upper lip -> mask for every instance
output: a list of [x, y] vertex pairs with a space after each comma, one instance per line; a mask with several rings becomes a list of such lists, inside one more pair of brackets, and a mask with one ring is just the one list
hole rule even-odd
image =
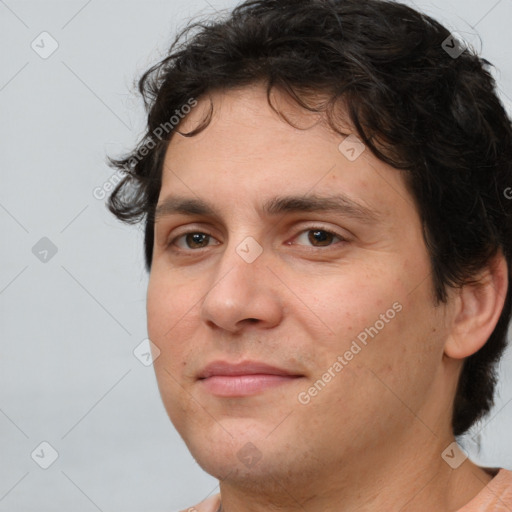
[[278, 367], [255, 361], [248, 361], [237, 363], [230, 363], [223, 361], [214, 361], [205, 366], [198, 376], [198, 379], [205, 379], [214, 376], [235, 376], [261, 374], [291, 376], [299, 376], [299, 374]]

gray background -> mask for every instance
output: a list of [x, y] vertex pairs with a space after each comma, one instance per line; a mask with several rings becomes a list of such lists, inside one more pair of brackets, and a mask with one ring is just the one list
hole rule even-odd
[[[160, 400], [153, 371], [132, 354], [146, 336], [145, 291], [147, 280], [143, 266], [141, 228], [124, 226], [113, 218], [92, 191], [107, 184], [113, 173], [105, 164], [105, 154], [118, 155], [130, 147], [144, 129], [141, 103], [133, 91], [133, 80], [160, 57], [176, 31], [193, 13], [207, 13], [236, 3], [228, 0], [116, 1], [89, 0], [47, 1], [0, 0], [0, 41], [3, 55], [0, 70], [0, 174], [0, 227], [2, 234], [0, 277], [0, 511], [162, 511], [172, 511], [192, 505], [215, 490], [217, 482], [198, 467], [170, 423]], [[418, 7], [442, 21], [478, 47], [497, 68], [496, 75], [506, 107], [511, 109], [512, 87], [511, 32], [512, 0], [442, 0], [416, 3]], [[512, 378], [512, 353], [500, 365], [501, 383], [494, 411], [463, 441], [472, 458], [483, 465], [512, 467]], [[39, 443], [48, 442], [59, 456], [47, 470], [39, 466], [51, 462], [51, 449]], [[55, 40], [59, 46], [51, 56], [41, 58], [50, 49]]]

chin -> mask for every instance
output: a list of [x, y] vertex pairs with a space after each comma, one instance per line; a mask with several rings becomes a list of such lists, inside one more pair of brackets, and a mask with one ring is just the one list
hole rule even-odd
[[[283, 444], [279, 436], [273, 434], [273, 439], [267, 439], [269, 428], [256, 428], [254, 424], [236, 425], [232, 422], [222, 421], [222, 425], [218, 424], [213, 425], [209, 432], [204, 431], [188, 432], [182, 436], [191, 454], [203, 470], [221, 481], [225, 479], [234, 480], [241, 482], [259, 481], [263, 478], [268, 479], [270, 474], [276, 471], [274, 465], [276, 460], [282, 460], [290, 453]], [[277, 449], [276, 443], [281, 443], [281, 449]]]

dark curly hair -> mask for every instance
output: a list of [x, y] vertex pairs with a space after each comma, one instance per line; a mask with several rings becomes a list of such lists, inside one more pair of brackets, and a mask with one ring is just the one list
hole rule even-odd
[[[212, 92], [262, 82], [267, 85], [268, 99], [274, 86], [287, 93], [302, 107], [325, 114], [332, 128], [338, 131], [335, 107], [341, 100], [359, 137], [376, 157], [405, 173], [407, 185], [418, 208], [424, 227], [424, 236], [431, 262], [433, 284], [438, 304], [447, 300], [447, 287], [458, 287], [473, 280], [498, 252], [504, 253], [510, 276], [512, 251], [512, 201], [505, 196], [512, 182], [512, 125], [496, 93], [489, 63], [468, 47], [458, 56], [447, 51], [451, 46], [458, 49], [446, 28], [433, 19], [397, 2], [379, 0], [255, 0], [241, 3], [228, 16], [192, 23], [178, 35], [167, 56], [144, 74], [138, 83], [148, 114], [146, 134], [130, 154], [109, 162], [126, 174], [109, 198], [108, 207], [120, 219], [127, 222], [145, 221], [145, 255], [148, 272], [151, 267], [154, 236], [154, 214], [159, 195], [165, 150], [188, 105]], [[512, 302], [509, 286], [503, 311], [487, 344], [464, 362], [453, 407], [452, 423], [455, 436], [463, 433], [491, 408], [496, 380], [495, 367], [505, 347]], [[208, 125], [211, 113], [188, 137], [193, 136]], [[314, 97], [329, 98], [319, 107]]]

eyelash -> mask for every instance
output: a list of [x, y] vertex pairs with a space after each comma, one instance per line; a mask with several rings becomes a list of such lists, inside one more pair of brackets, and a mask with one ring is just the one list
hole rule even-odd
[[[202, 250], [200, 249], [206, 249], [210, 246], [203, 247], [196, 249], [189, 248], [185, 249], [177, 247], [175, 243], [182, 238], [192, 234], [199, 234], [214, 238], [213, 235], [203, 231], [196, 230], [192, 230], [180, 234], [169, 241], [168, 246], [171, 249], [176, 252], [197, 252]], [[334, 231], [326, 229], [320, 226], [311, 226], [300, 231], [294, 238], [294, 240], [304, 233], [315, 231], [320, 231], [329, 235], [331, 235], [339, 240], [338, 243], [348, 241], [345, 237]], [[312, 249], [322, 249], [326, 250], [334, 246], [337, 243], [335, 242], [327, 246], [320, 247], [308, 246]]]

